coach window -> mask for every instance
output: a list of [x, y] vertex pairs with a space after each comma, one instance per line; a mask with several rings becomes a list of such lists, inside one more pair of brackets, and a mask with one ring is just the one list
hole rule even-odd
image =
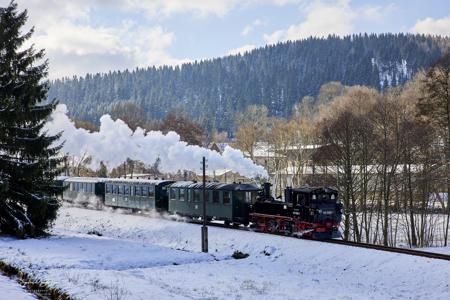
[[119, 194], [123, 194], [124, 190], [124, 186], [123, 185], [119, 185], [119, 189], [118, 192]]
[[148, 186], [143, 186], [142, 189], [142, 196], [143, 196], [147, 197], [148, 195]]
[[179, 190], [179, 201], [185, 201], [185, 199], [186, 189], [183, 189], [183, 188]]
[[142, 195], [141, 190], [141, 186], [135, 186], [135, 190], [134, 193], [136, 196], [140, 196]]
[[193, 202], [200, 202], [201, 198], [200, 193], [201, 195], [201, 190], [199, 189], [194, 189], [193, 192]]
[[150, 197], [154, 197], [155, 195], [155, 186], [151, 185], [149, 187], [149, 195]]
[[245, 199], [246, 203], [253, 203], [253, 194], [255, 193], [249, 192], [245, 192], [245, 197], [246, 195]]
[[220, 203], [220, 195], [219, 191], [216, 191], [216, 190], [212, 192], [213, 194], [213, 195], [212, 198], [213, 196], [212, 202], [215, 203]]
[[223, 204], [230, 204], [231, 202], [231, 192], [227, 191], [224, 191], [223, 194]]
[[106, 184], [106, 193], [111, 193], [111, 185], [110, 184]]
[[173, 188], [171, 188], [169, 192], [170, 198], [170, 200], [176, 200], [177, 198], [177, 189]]
[[126, 195], [130, 195], [130, 186], [126, 185], [124, 187], [124, 194]]

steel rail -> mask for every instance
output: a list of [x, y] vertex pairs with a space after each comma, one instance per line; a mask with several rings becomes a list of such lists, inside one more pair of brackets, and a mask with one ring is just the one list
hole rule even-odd
[[358, 242], [341, 240], [330, 239], [328, 240], [323, 240], [323, 242], [348, 246], [355, 247], [384, 251], [397, 253], [416, 256], [450, 261], [450, 255], [432, 252], [418, 250], [407, 248], [403, 248], [386, 246], [373, 244], [363, 243]]

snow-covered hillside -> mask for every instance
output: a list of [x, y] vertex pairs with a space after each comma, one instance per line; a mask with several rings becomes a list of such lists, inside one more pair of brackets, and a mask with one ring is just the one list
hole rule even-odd
[[412, 78], [413, 74], [413, 70], [408, 67], [408, 63], [405, 59], [401, 59], [401, 61], [392, 61], [384, 62], [380, 60], [375, 58], [371, 58], [371, 62], [373, 67], [377, 68], [379, 76], [379, 83], [381, 88], [386, 88], [399, 85]]
[[[144, 216], [127, 215], [114, 212], [96, 211], [65, 207], [61, 209], [51, 237], [37, 240], [17, 240], [0, 238], [0, 259], [13, 263], [47, 282], [65, 290], [79, 299], [293, 299], [382, 299], [402, 298], [423, 299], [450, 299], [450, 288], [447, 280], [450, 276], [450, 263], [431, 259], [296, 239], [220, 228], [209, 228], [210, 254], [200, 253], [200, 226]], [[235, 260], [230, 257], [235, 250], [251, 254], [247, 259]]]

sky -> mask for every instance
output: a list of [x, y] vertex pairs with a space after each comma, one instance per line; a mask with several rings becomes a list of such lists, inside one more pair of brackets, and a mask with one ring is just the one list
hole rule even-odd
[[[269, 44], [315, 36], [321, 37], [332, 33], [342, 35], [357, 33], [405, 32], [434, 34], [450, 36], [450, 0], [384, 0], [374, 1], [352, 0], [132, 0], [16, 0], [21, 10], [27, 9], [29, 16], [27, 27], [35, 26], [35, 32], [31, 41], [37, 48], [45, 48], [49, 62], [49, 75], [51, 79], [84, 75], [88, 73], [100, 73], [116, 70], [134, 69], [140, 67], [170, 65], [240, 53]], [[0, 0], [0, 7], [7, 6], [11, 0]]]

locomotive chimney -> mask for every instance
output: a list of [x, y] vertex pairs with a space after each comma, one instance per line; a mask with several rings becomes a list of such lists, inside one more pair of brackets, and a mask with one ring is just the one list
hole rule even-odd
[[286, 187], [285, 192], [284, 190], [285, 195], [284, 195], [285, 197], [284, 198], [286, 203], [292, 203], [292, 188], [290, 187]]
[[264, 182], [263, 189], [263, 194], [264, 200], [269, 200], [271, 199], [270, 190], [271, 184], [267, 182], [265, 184]]

